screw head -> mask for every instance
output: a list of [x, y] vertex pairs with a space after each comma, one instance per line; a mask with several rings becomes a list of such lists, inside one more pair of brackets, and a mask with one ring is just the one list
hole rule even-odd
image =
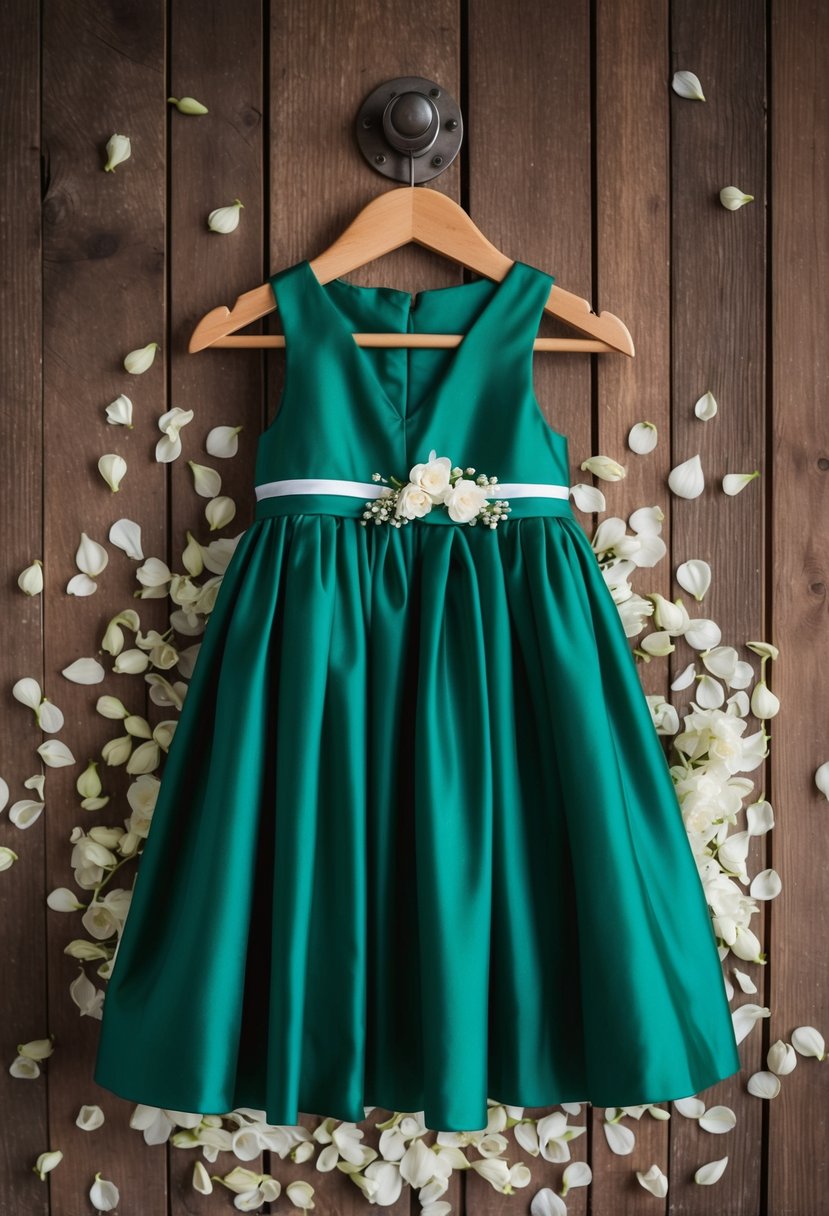
[[380, 164], [384, 164], [386, 160], [385, 154], [380, 153], [375, 156], [375, 163]]
[[431, 163], [435, 166], [441, 165], [443, 161], [443, 157], [439, 155], [433, 157]]

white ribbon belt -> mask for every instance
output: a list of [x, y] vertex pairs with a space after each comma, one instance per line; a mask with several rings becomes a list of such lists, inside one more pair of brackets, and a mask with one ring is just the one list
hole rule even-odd
[[[349, 480], [303, 478], [272, 481], [255, 485], [256, 500], [277, 495], [314, 493], [352, 496], [365, 499], [379, 497], [385, 488], [381, 483]], [[491, 497], [506, 499], [517, 497], [538, 497], [567, 499], [569, 495], [569, 486], [547, 483], [514, 482], [510, 483], [497, 483], [491, 487]]]

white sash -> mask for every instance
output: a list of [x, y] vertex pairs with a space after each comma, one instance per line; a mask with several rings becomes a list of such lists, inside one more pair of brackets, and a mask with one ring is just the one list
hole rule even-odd
[[[271, 496], [291, 494], [329, 494], [351, 496], [367, 499], [379, 497], [385, 488], [381, 483], [333, 479], [302, 478], [272, 481], [255, 485], [256, 500]], [[520, 497], [569, 498], [569, 486], [547, 483], [513, 482], [509, 483], [497, 483], [490, 487], [490, 496], [499, 499], [508, 499]]]

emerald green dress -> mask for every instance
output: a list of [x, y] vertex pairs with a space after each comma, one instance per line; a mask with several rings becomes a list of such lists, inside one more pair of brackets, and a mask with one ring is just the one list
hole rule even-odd
[[[609, 1107], [656, 1103], [697, 1093], [741, 1068], [713, 927], [671, 776], [616, 605], [570, 501], [568, 439], [548, 426], [533, 392], [533, 345], [553, 276], [517, 260], [500, 283], [486, 278], [418, 293], [318, 279], [306, 259], [270, 279], [286, 336], [285, 384], [277, 415], [257, 441], [255, 518], [237, 541], [208, 622], [168, 756], [105, 998], [94, 1078], [131, 1101], [210, 1115], [250, 1106], [274, 1124], [295, 1124], [301, 1112], [360, 1122], [370, 1106], [422, 1113], [430, 1129], [477, 1130], [487, 1123], [487, 1100], [528, 1108], [580, 1101]], [[406, 483], [414, 466], [446, 456], [454, 466], [497, 477], [512, 510], [493, 527], [454, 517], [443, 500], [401, 526], [364, 519], [393, 476]], [[353, 331], [462, 332], [458, 347], [360, 348]]]

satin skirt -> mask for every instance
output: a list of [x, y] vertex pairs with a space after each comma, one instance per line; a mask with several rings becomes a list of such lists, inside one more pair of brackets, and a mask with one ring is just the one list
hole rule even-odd
[[741, 1068], [711, 919], [667, 763], [615, 604], [582, 527], [573, 516], [515, 518], [495, 528], [362, 525], [356, 519], [321, 513], [259, 518], [241, 535], [219, 588], [170, 749], [104, 1003], [94, 1080], [124, 1098], [169, 1109], [218, 1114], [249, 1105], [275, 1124], [295, 1124], [301, 1112], [360, 1122], [368, 1106], [423, 1113], [428, 1128], [476, 1131], [487, 1123], [487, 1102], [548, 1107], [566, 1100], [624, 1107], [693, 1095]]

